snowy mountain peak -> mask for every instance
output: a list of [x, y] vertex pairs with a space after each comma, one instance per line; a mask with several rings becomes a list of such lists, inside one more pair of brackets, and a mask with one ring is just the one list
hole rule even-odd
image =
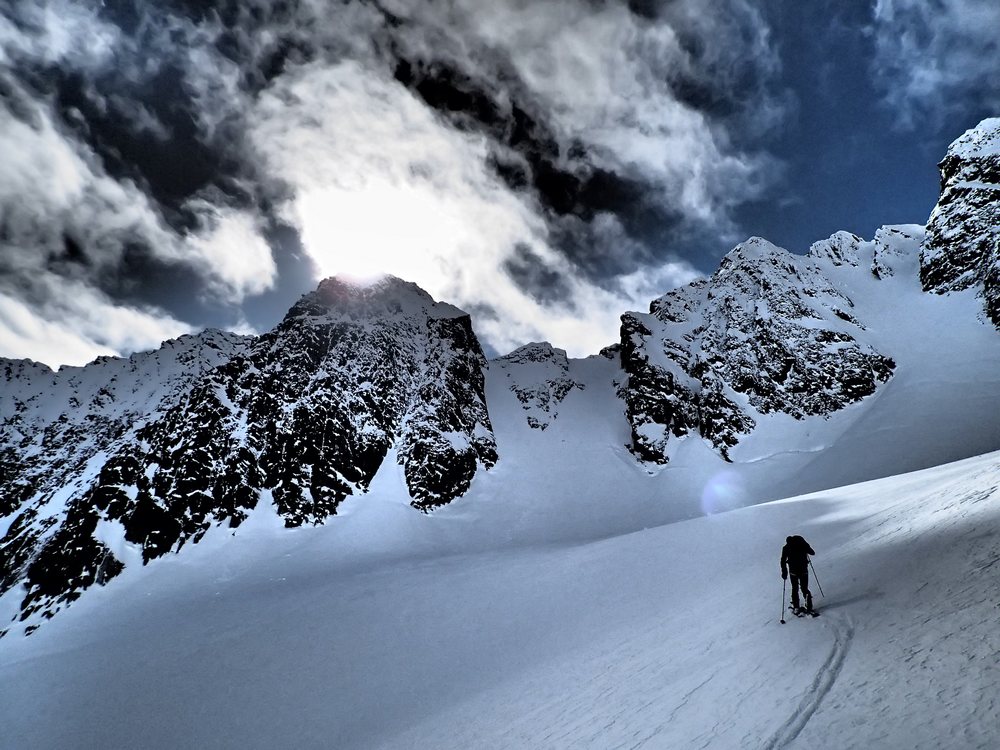
[[558, 361], [563, 364], [568, 360], [565, 350], [554, 347], [548, 342], [533, 342], [524, 345], [506, 355], [499, 357], [495, 361], [499, 363], [511, 363], [522, 364], [530, 362], [541, 362]]
[[417, 286], [389, 276], [367, 286], [330, 278], [299, 301], [275, 329], [255, 338], [213, 331], [168, 341], [160, 349], [123, 358], [109, 358], [54, 374], [23, 364], [8, 368], [20, 394], [0, 424], [0, 517], [15, 513], [0, 543], [0, 595], [22, 585], [26, 592], [17, 604], [17, 618], [33, 623], [51, 615], [95, 583], [104, 584], [129, 565], [143, 564], [200, 540], [213, 526], [238, 527], [262, 499], [290, 527], [324, 522], [348, 496], [363, 494], [389, 457], [399, 464], [412, 506], [425, 510], [448, 503], [466, 492], [477, 473], [497, 462], [497, 450], [485, 401], [484, 356], [468, 316], [451, 306], [437, 303]]
[[724, 273], [732, 267], [738, 267], [749, 269], [762, 262], [773, 262], [777, 259], [782, 259], [790, 254], [787, 251], [760, 237], [754, 236], [735, 246], [723, 259], [717, 273]]
[[524, 345], [509, 354], [491, 361], [491, 369], [495, 368], [502, 372], [509, 389], [521, 404], [528, 424], [531, 428], [545, 430], [558, 416], [560, 404], [573, 389], [585, 390], [585, 385], [571, 378], [569, 363], [566, 352], [546, 342], [538, 342]]
[[984, 298], [986, 314], [1000, 330], [1000, 118], [990, 118], [968, 131], [953, 143], [939, 166], [942, 184], [940, 197], [928, 220], [926, 237], [921, 248], [921, 280], [925, 290], [941, 294], [974, 287]]
[[342, 276], [330, 277], [321, 281], [315, 291], [307, 294], [290, 310], [287, 317], [337, 318], [342, 317], [354, 319], [396, 316], [413, 316], [435, 318], [456, 318], [467, 314], [448, 303], [434, 301], [431, 295], [415, 284], [391, 275], [384, 275], [374, 280], [360, 280]]
[[621, 363], [629, 378], [622, 391], [632, 429], [632, 450], [641, 458], [658, 463], [669, 461], [671, 443], [696, 433], [709, 442], [724, 459], [764, 414], [783, 413], [798, 419], [818, 415], [829, 415], [871, 394], [892, 375], [894, 361], [863, 340], [863, 326], [851, 312], [855, 303], [826, 275], [818, 256], [834, 251], [847, 258], [844, 247], [854, 247], [853, 235], [837, 235], [812, 257], [797, 256], [756, 236], [735, 247], [723, 260], [718, 271], [709, 278], [668, 293], [651, 304], [650, 314], [628, 313], [622, 316]]
[[949, 145], [948, 154], [963, 160], [984, 157], [992, 157], [1000, 155], [1000, 117], [985, 118], [976, 126], [968, 130]]
[[857, 266], [860, 262], [860, 246], [863, 241], [861, 237], [847, 231], [841, 230], [834, 233], [827, 239], [816, 242], [811, 245], [808, 256], [813, 258], [829, 260], [836, 266], [844, 265]]

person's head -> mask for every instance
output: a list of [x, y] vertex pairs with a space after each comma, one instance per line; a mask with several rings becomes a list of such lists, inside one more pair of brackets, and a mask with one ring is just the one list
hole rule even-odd
[[787, 544], [791, 544], [793, 541], [793, 537], [791, 536], [787, 536], [786, 538], [786, 542]]

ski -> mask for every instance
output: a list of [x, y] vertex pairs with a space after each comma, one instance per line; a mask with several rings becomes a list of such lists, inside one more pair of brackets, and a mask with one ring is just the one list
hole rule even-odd
[[802, 618], [809, 616], [814, 618], [820, 616], [820, 613], [814, 609], [796, 608], [792, 606], [787, 607], [796, 617]]

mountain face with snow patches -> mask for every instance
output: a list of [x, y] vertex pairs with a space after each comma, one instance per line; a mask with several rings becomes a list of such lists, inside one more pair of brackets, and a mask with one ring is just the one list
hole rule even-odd
[[135, 354], [126, 359], [103, 357], [85, 367], [64, 367], [57, 373], [33, 362], [4, 360], [0, 365], [4, 392], [0, 430], [0, 495], [8, 521], [6, 534], [0, 541], [0, 591], [6, 591], [24, 579], [30, 562], [42, 559], [39, 552], [44, 541], [53, 539], [51, 548], [71, 557], [77, 561], [64, 560], [59, 583], [53, 587], [58, 594], [69, 594], [81, 582], [104, 581], [120, 568], [118, 562], [103, 555], [103, 547], [94, 537], [99, 514], [81, 499], [73, 505], [72, 498], [82, 498], [118, 444], [132, 440], [141, 427], [181, 401], [191, 382], [240, 353], [247, 344], [247, 338], [217, 330], [165, 342], [159, 350]]
[[[390, 278], [369, 287], [355, 286], [330, 278], [296, 304], [274, 330], [255, 339], [208, 333], [126, 361], [99, 361], [68, 377], [69, 369], [53, 375], [21, 363], [7, 364], [8, 384], [23, 395], [4, 425], [4, 488], [21, 502], [0, 546], [3, 591], [24, 582], [21, 616], [49, 615], [93, 583], [104, 583], [122, 570], [105, 537], [118, 535], [141, 549], [143, 563], [199, 539], [212, 525], [238, 526], [265, 495], [288, 527], [323, 522], [347, 496], [365, 490], [392, 448], [403, 469], [414, 507], [426, 509], [463, 495], [480, 466], [491, 467], [497, 456], [483, 391], [485, 361], [468, 316], [450, 305], [435, 302], [417, 286]], [[58, 412], [49, 401], [48, 380], [59, 384], [65, 408]], [[151, 393], [144, 412], [135, 406]]]
[[682, 437], [693, 431], [712, 443], [723, 456], [756, 426], [753, 414], [785, 413], [795, 417], [824, 416], [870, 395], [893, 374], [894, 362], [865, 341], [865, 326], [851, 314], [855, 303], [823, 274], [826, 263], [856, 265], [851, 259], [859, 240], [838, 234], [825, 243], [818, 243], [810, 256], [800, 258], [760, 238], [751, 238], [727, 254], [714, 276], [671, 292], [652, 302], [649, 314], [627, 313], [622, 317], [621, 362], [629, 378], [623, 390], [632, 431], [632, 449], [645, 460], [668, 461], [670, 436]]
[[[1000, 426], [982, 418], [1000, 397], [1000, 335], [976, 318], [983, 296], [991, 309], [1000, 195], [996, 152], [983, 126], [955, 142], [942, 165], [945, 191], [927, 226], [886, 226], [870, 240], [840, 231], [798, 256], [755, 236], [731, 250], [711, 277], [666, 293], [641, 312], [622, 314], [621, 339], [592, 358], [572, 359], [549, 343], [532, 343], [487, 363], [467, 314], [392, 276], [370, 285], [329, 278], [300, 300], [274, 329], [257, 337], [211, 331], [166, 342], [159, 350], [58, 371], [26, 361], [0, 360], [0, 616], [17, 619], [28, 633], [90, 587], [198, 542], [213, 529], [238, 530], [253, 512], [271, 513], [284, 528], [324, 524], [337, 514], [387, 502], [456, 518], [476, 518], [477, 534], [495, 534], [497, 541], [595, 538], [724, 508], [906, 471], [1000, 448]], [[362, 535], [354, 545], [381, 544]]]
[[584, 390], [586, 385], [573, 379], [569, 372], [569, 361], [564, 350], [555, 348], [546, 342], [524, 345], [508, 355], [500, 357], [490, 363], [492, 368], [509, 381], [509, 387], [523, 407], [528, 424], [533, 428], [543, 430], [557, 417], [560, 405], [572, 389]]
[[926, 239], [921, 251], [921, 278], [925, 290], [942, 293], [974, 287], [983, 295], [987, 317], [1000, 329], [1000, 118], [990, 118], [972, 128], [950, 145], [947, 155], [939, 164], [941, 175], [941, 196], [928, 222]]

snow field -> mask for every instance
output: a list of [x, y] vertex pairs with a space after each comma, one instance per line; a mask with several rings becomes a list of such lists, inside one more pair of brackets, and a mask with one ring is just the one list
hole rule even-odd
[[[476, 549], [459, 545], [465, 524], [407, 512], [388, 502], [369, 514], [358, 507], [339, 524], [285, 532], [263, 508], [232, 538], [223, 531], [182, 555], [128, 572], [80, 601], [29, 638], [9, 637], [0, 642], [0, 747], [25, 748], [73, 747], [560, 748], [996, 747], [1000, 740], [996, 699], [1000, 685], [997, 594], [1000, 577], [1000, 452], [920, 472], [690, 520], [587, 543]], [[822, 617], [779, 624], [781, 585], [777, 560], [785, 534], [802, 533], [818, 552], [814, 563], [827, 597], [812, 586]], [[389, 534], [426, 539], [410, 556], [362, 559], [345, 542], [368, 525], [382, 524]]]

